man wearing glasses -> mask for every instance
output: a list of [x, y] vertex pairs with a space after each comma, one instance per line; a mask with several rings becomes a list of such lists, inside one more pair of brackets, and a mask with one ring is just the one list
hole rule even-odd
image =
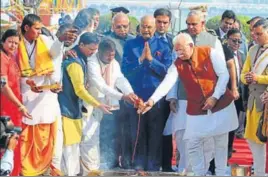
[[244, 112], [245, 111], [243, 107], [243, 101], [246, 99], [242, 96], [244, 96], [244, 89], [243, 85], [240, 81], [240, 76], [242, 68], [246, 58], [246, 56], [243, 52], [239, 50], [240, 46], [243, 42], [242, 41], [242, 35], [239, 29], [232, 29], [228, 31], [227, 36], [227, 42], [226, 46], [227, 46], [233, 51], [234, 55], [234, 60], [236, 75], [236, 79], [237, 83], [235, 88], [233, 89], [237, 89], [239, 93], [240, 97], [236, 100], [235, 99], [235, 104], [237, 112], [239, 119], [239, 127], [237, 131], [236, 132], [237, 137], [242, 138], [244, 133], [245, 120], [245, 116], [239, 116], [240, 112], [242, 111]]
[[[115, 45], [115, 59], [118, 63], [120, 67], [121, 66], [123, 51], [124, 46], [127, 40], [134, 39], [133, 35], [129, 34], [130, 26], [130, 22], [128, 16], [128, 15], [123, 12], [118, 12], [113, 16], [112, 21], [112, 32], [107, 35], [107, 38], [113, 41]], [[119, 117], [114, 121], [118, 121], [117, 123], [120, 127], [122, 130], [122, 134], [120, 134], [117, 140], [119, 141], [116, 141], [120, 144], [118, 149], [118, 153], [121, 157], [121, 162], [120, 162], [123, 168], [130, 168], [130, 160], [131, 152], [131, 148], [129, 148], [130, 140], [129, 129], [126, 127], [129, 127], [128, 121], [124, 118], [129, 116], [129, 112], [125, 102], [120, 100], [119, 102], [120, 106], [120, 108], [117, 115]]]
[[116, 44], [116, 54], [115, 58], [119, 63], [121, 67], [121, 65], [123, 52], [123, 48], [126, 41], [135, 37], [130, 34], [129, 35], [130, 23], [128, 16], [125, 13], [121, 12], [119, 12], [113, 17], [112, 22], [112, 26], [113, 32], [106, 36], [110, 39]]

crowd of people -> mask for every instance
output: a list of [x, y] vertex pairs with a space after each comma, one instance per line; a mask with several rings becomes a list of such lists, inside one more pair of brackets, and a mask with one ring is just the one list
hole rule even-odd
[[212, 175], [225, 176], [228, 163], [228, 159], [232, 157], [234, 137], [246, 139], [253, 155], [254, 165], [254, 175], [264, 176], [266, 163], [266, 142], [256, 134], [261, 121], [266, 123], [268, 118], [264, 114], [268, 100], [268, 20], [262, 17], [255, 17], [248, 21], [252, 41], [248, 42], [241, 30], [241, 24], [232, 10], [226, 10], [222, 15], [219, 28], [215, 30], [206, 28], [206, 14], [203, 9], [193, 8], [189, 13], [186, 20], [187, 29], [181, 31], [175, 36], [168, 32], [171, 24], [172, 14], [168, 9], [162, 8], [156, 9], [154, 13], [143, 16], [140, 20], [137, 37], [130, 34], [130, 22], [127, 9], [121, 7], [113, 9], [111, 30], [103, 34], [98, 33], [100, 14], [99, 10], [90, 7], [80, 10], [74, 20], [68, 17], [61, 20], [57, 33], [53, 34], [44, 27], [39, 15], [29, 14], [24, 17], [19, 30], [9, 29], [3, 34], [1, 42], [1, 78], [7, 81], [1, 88], [1, 116], [5, 115], [10, 116], [14, 125], [23, 128], [16, 147], [12, 146], [12, 153], [14, 153], [14, 166], [6, 154], [1, 159], [1, 171], [12, 171], [11, 175], [36, 176], [45, 174], [55, 176], [100, 175], [102, 171], [108, 170], [131, 169], [142, 175], [146, 171], [159, 171], [172, 172], [173, 136], [179, 153], [177, 171], [181, 174], [192, 172], [197, 176]]

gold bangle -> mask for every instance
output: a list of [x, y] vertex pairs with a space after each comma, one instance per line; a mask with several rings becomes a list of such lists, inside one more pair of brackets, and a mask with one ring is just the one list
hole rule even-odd
[[19, 111], [21, 112], [27, 108], [23, 105], [22, 105], [20, 106], [19, 107]]

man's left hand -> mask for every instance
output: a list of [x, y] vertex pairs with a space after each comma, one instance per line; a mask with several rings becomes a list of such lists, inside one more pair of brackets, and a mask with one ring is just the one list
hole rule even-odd
[[139, 108], [137, 111], [138, 114], [144, 114], [150, 110], [153, 106], [154, 105], [154, 101], [150, 99], [148, 101], [144, 103], [144, 106]]
[[217, 101], [218, 100], [214, 97], [209, 97], [206, 101], [203, 108], [201, 109], [206, 110], [210, 110], [216, 105]]
[[62, 91], [62, 88], [61, 87], [59, 88], [50, 89], [50, 91], [54, 93], [58, 93]]

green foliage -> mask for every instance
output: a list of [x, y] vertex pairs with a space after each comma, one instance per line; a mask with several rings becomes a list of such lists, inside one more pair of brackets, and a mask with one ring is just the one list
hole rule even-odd
[[[241, 23], [242, 27], [241, 26], [241, 30], [245, 35], [248, 40], [250, 40], [250, 31], [249, 26], [246, 22], [251, 19], [249, 18], [251, 17], [240, 15], [237, 17]], [[211, 18], [207, 21], [206, 26], [209, 29], [215, 29], [219, 28], [220, 20], [221, 20], [221, 16], [216, 16], [212, 18]]]
[[[108, 15], [104, 15], [100, 16], [100, 22], [99, 26], [97, 30], [101, 33], [108, 31], [111, 29], [111, 20], [112, 22], [111, 14], [106, 14]], [[136, 27], [139, 23], [139, 22], [135, 17], [131, 16], [129, 16], [130, 24], [130, 33], [135, 34], [136, 34]]]

